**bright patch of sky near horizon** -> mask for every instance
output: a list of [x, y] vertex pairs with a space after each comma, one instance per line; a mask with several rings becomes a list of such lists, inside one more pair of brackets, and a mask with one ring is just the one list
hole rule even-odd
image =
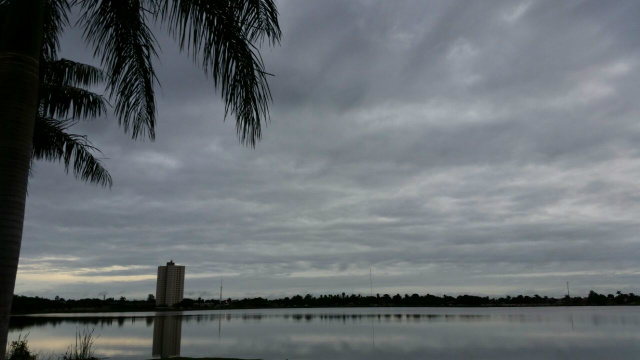
[[[227, 296], [277, 296], [304, 293], [369, 292], [369, 268], [373, 268], [374, 292], [513, 294], [563, 295], [568, 280], [575, 295], [595, 291], [640, 291], [640, 238], [640, 120], [639, 22], [640, 4], [636, 1], [400, 1], [287, 1], [278, 1], [283, 33], [282, 46], [263, 50], [273, 92], [272, 119], [256, 149], [243, 148], [237, 141], [232, 117], [223, 122], [223, 107], [210, 82], [162, 31], [157, 33], [162, 48], [156, 69], [159, 77], [157, 141], [133, 141], [119, 129], [113, 116], [76, 126], [105, 154], [105, 164], [115, 179], [109, 191], [76, 181], [58, 164], [39, 163], [30, 184], [17, 294], [93, 298], [101, 294], [142, 298], [155, 291], [155, 267], [171, 259], [186, 266], [186, 297], [214, 297], [223, 277]], [[62, 57], [94, 63], [77, 29], [67, 32], [62, 42]]]

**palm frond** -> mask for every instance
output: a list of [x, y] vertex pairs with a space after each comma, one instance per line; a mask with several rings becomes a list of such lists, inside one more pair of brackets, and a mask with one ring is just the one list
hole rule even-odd
[[70, 116], [74, 119], [85, 118], [95, 118], [100, 116], [106, 112], [106, 101], [102, 96], [81, 88], [65, 85], [54, 85], [45, 83], [40, 85], [39, 92], [39, 99], [40, 113], [46, 116], [51, 117], [66, 118]]
[[209, 1], [205, 0], [175, 0], [159, 2], [155, 9], [156, 18], [166, 23], [169, 31], [179, 43], [180, 49], [187, 52], [199, 62], [206, 74], [211, 74], [216, 87], [220, 87], [223, 100], [225, 104], [225, 117], [230, 113], [236, 115], [236, 125], [238, 136], [243, 144], [254, 146], [261, 137], [261, 124], [269, 119], [268, 107], [271, 97], [263, 61], [257, 48], [252, 42], [261, 42], [266, 36], [272, 44], [279, 42], [281, 34], [277, 18], [277, 10], [272, 0], [252, 0], [243, 2], [232, 0]]
[[68, 25], [68, 11], [71, 9], [68, 0], [44, 0], [44, 19], [43, 28], [44, 36], [42, 46], [43, 46], [42, 55], [45, 59], [52, 59], [56, 58], [58, 50], [60, 46], [59, 39], [64, 26]]
[[108, 78], [107, 74], [102, 69], [89, 65], [80, 63], [66, 59], [56, 59], [41, 62], [41, 71], [42, 83], [53, 85], [76, 86], [91, 87], [105, 82]]
[[233, 1], [232, 4], [236, 6], [238, 21], [247, 33], [247, 38], [252, 42], [262, 42], [265, 38], [273, 45], [279, 44], [282, 34], [279, 26], [278, 17], [278, 12], [274, 0], [246, 0], [244, 1]]
[[105, 187], [112, 186], [112, 177], [102, 165], [101, 161], [95, 157], [92, 153], [98, 151], [87, 139], [85, 136], [67, 133], [68, 128], [75, 122], [69, 121], [63, 121], [46, 117], [38, 116], [35, 121], [33, 143], [33, 159], [52, 161], [60, 161], [64, 163], [67, 172], [71, 169], [76, 177]]
[[87, 42], [94, 47], [94, 56], [100, 57], [102, 65], [110, 76], [107, 82], [109, 97], [115, 99], [115, 112], [126, 133], [130, 130], [134, 139], [145, 135], [154, 140], [155, 136], [156, 107], [155, 103], [154, 88], [157, 78], [152, 65], [152, 58], [157, 56], [156, 50], [157, 42], [146, 23], [147, 11], [142, 5], [141, 0], [75, 0], [74, 4], [80, 4], [82, 9], [79, 22], [84, 28], [84, 36]]

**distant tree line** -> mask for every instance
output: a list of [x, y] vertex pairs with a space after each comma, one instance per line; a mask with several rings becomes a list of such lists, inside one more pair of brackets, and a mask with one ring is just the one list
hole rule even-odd
[[89, 312], [98, 311], [147, 311], [155, 309], [155, 301], [143, 300], [129, 300], [124, 297], [118, 299], [112, 298], [101, 299], [97, 298], [90, 298], [74, 300], [75, 299], [66, 299], [56, 296], [54, 300], [40, 297], [33, 297], [14, 295], [12, 306], [12, 314], [38, 313], [57, 312], [81, 312], [85, 311]]
[[[322, 307], [468, 307], [533, 306], [595, 306], [618, 305], [640, 305], [640, 296], [633, 293], [625, 294], [619, 291], [615, 294], [603, 295], [591, 290], [586, 297], [564, 297], [560, 298], [522, 295], [493, 298], [470, 295], [448, 296], [409, 294], [402, 295], [398, 294], [392, 296], [388, 294], [371, 296], [339, 294], [314, 296], [309, 294], [276, 299], [254, 298], [220, 300], [214, 299], [192, 299], [186, 298], [173, 308], [186, 310], [195, 309], [228, 309], [273, 308]], [[102, 299], [92, 298], [75, 300], [60, 298], [51, 299], [15, 295], [13, 301], [12, 314], [55, 312], [110, 311], [150, 311], [157, 310], [152, 297], [145, 300], [128, 300], [122, 296], [117, 300], [113, 298]]]

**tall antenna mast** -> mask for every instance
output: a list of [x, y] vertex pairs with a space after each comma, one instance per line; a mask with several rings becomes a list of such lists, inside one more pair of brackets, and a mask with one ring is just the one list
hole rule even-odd
[[219, 302], [222, 303], [222, 295], [223, 283], [223, 279], [221, 279], [220, 294]]
[[569, 299], [571, 298], [570, 295], [569, 286], [569, 282], [566, 282], [567, 288], [568, 297]]
[[370, 267], [370, 286], [371, 296], [373, 296], [372, 281], [372, 271]]

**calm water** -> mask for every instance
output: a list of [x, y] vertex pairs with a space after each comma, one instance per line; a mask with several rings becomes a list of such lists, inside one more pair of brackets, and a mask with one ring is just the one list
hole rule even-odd
[[148, 359], [154, 357], [179, 355], [192, 357], [207, 356], [272, 359], [492, 359], [640, 359], [640, 307], [581, 307], [555, 308], [388, 308], [302, 309], [211, 311], [176, 313], [131, 313], [42, 315], [12, 318], [10, 340], [27, 333], [32, 349], [45, 353], [62, 353], [73, 341], [76, 330], [93, 329], [98, 337], [95, 346], [97, 356], [115, 359]]

